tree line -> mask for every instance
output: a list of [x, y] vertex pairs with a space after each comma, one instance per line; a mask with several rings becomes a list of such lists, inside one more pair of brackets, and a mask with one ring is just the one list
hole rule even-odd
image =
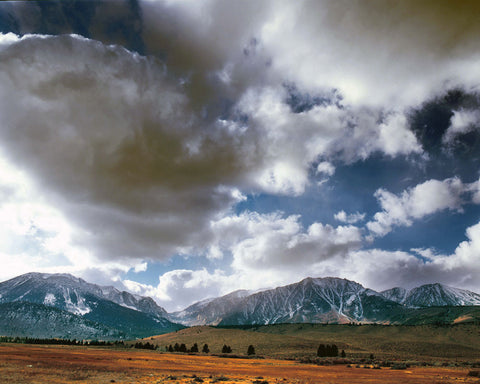
[[[197, 343], [194, 343], [191, 348], [187, 348], [186, 344], [182, 343], [176, 343], [172, 346], [171, 344], [165, 347], [165, 351], [170, 352], [194, 353], [199, 353], [199, 348]], [[222, 353], [227, 354], [232, 353], [233, 349], [228, 345], [224, 344], [221, 351]], [[252, 356], [250, 355], [255, 355], [255, 349], [253, 345], [249, 345], [247, 349], [247, 355]], [[202, 349], [202, 353], [210, 353], [210, 349], [208, 344], [204, 344]]]
[[42, 345], [73, 345], [96, 346], [124, 346], [124, 341], [115, 341], [93, 340], [84, 340], [68, 339], [46, 338], [17, 337], [0, 336], [0, 342], [5, 343], [35, 344]]

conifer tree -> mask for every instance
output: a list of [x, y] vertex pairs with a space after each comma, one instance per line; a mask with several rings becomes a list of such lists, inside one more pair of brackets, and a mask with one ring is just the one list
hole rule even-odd
[[320, 344], [317, 351], [317, 356], [319, 357], [323, 357], [327, 356], [327, 352], [326, 347], [324, 344]]
[[334, 357], [338, 357], [338, 348], [334, 343], [331, 347], [331, 354], [330, 356]]

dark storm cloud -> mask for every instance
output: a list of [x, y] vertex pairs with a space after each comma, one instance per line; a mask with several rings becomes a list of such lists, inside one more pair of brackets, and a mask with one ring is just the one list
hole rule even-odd
[[190, 110], [188, 100], [179, 86], [166, 75], [161, 64], [134, 55], [119, 47], [107, 47], [93, 41], [67, 36], [46, 38], [27, 38], [1, 51], [0, 75], [2, 79], [1, 100], [3, 122], [1, 134], [7, 156], [20, 167], [25, 169], [78, 228], [75, 238], [82, 246], [91, 245], [103, 257], [166, 257], [181, 247], [201, 246], [208, 228], [207, 221], [232, 205], [239, 197], [232, 186], [242, 181], [251, 170], [244, 159], [255, 162], [256, 155], [250, 152], [250, 147], [242, 144], [245, 138], [233, 135], [219, 126], [207, 126]]

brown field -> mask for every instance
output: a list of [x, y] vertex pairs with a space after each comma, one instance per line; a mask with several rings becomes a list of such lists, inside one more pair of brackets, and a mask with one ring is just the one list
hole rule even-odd
[[367, 369], [370, 367], [347, 367], [346, 365], [324, 366], [301, 364], [292, 361], [268, 359], [237, 359], [208, 356], [160, 353], [156, 351], [136, 350], [132, 349], [126, 350], [88, 347], [56, 346], [44, 346], [16, 344], [0, 344], [0, 383], [7, 383], [139, 383], [255, 383], [259, 384], [272, 383], [372, 383], [426, 383], [430, 384], [479, 383], [480, 379], [468, 376], [468, 368], [415, 367], [404, 370], [378, 369]]

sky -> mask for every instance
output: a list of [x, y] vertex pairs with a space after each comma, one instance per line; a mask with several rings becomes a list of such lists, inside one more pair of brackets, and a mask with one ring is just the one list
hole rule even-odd
[[170, 312], [181, 309], [194, 302], [240, 289], [258, 290], [294, 283], [306, 277], [342, 277], [379, 291], [397, 286], [408, 288], [435, 282], [480, 292], [480, 5], [477, 1], [407, 0], [398, 2], [372, 1], [190, 0], [68, 1], [0, 2], [0, 281], [28, 272], [70, 273], [95, 284], [110, 285], [153, 298]]

